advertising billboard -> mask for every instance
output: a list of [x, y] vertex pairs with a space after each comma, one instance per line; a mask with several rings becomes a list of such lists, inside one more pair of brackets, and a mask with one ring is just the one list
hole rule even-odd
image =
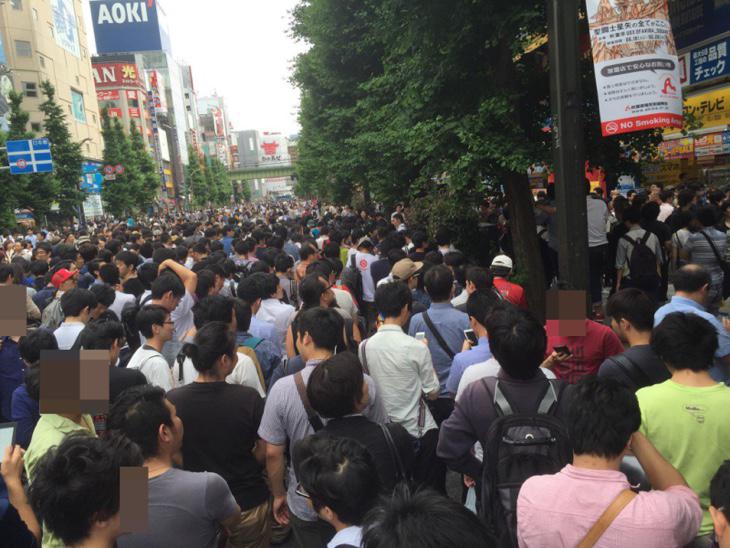
[[699, 47], [691, 49], [686, 55], [688, 61], [687, 74], [687, 84], [691, 85], [708, 82], [730, 76], [730, 57], [728, 57], [728, 50], [730, 47], [730, 37], [711, 42]]
[[288, 150], [288, 139], [283, 135], [279, 133], [273, 133], [265, 132], [260, 135], [259, 142], [259, 148], [260, 152], [259, 161], [260, 164], [285, 164], [290, 163], [290, 158]]
[[97, 100], [101, 102], [102, 101], [116, 101], [120, 99], [120, 94], [119, 90], [106, 90], [102, 91], [97, 91]]
[[0, 129], [7, 132], [9, 128], [10, 100], [9, 96], [13, 89], [13, 84], [7, 64], [7, 58], [4, 49], [2, 34], [0, 32]]
[[73, 0], [52, 0], [51, 5], [55, 30], [54, 33], [57, 44], [76, 57], [80, 57], [80, 50], [76, 17]]
[[98, 54], [133, 52], [158, 51], [171, 51], [168, 36], [164, 26], [164, 13], [159, 6], [157, 0], [132, 0], [128, 1], [110, 0], [92, 0], [90, 4]]
[[725, 0], [669, 0], [669, 10], [672, 27], [677, 46], [681, 50], [726, 32], [730, 31], [730, 3]]
[[92, 70], [96, 89], [128, 87], [143, 87], [138, 68], [134, 63], [93, 63]]
[[587, 0], [590, 33], [603, 136], [609, 136], [662, 127], [683, 127], [682, 96], [678, 58], [668, 14], [667, 0], [651, 0], [647, 3], [643, 0]]
[[[684, 112], [696, 122], [701, 125], [701, 129], [718, 128], [725, 126], [730, 125], [730, 88], [721, 88], [716, 90], [703, 93], [686, 98], [684, 105]], [[674, 130], [664, 132], [665, 135], [679, 134], [681, 129], [672, 129]]]

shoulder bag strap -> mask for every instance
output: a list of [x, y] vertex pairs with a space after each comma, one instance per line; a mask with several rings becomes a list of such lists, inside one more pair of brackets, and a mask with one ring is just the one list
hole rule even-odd
[[307, 396], [306, 389], [301, 372], [297, 372], [294, 376], [297, 391], [307, 414], [308, 421], [316, 433], [323, 428], [323, 425], [321, 419], [311, 406]]
[[619, 367], [619, 368], [625, 376], [639, 388], [650, 385], [652, 382], [646, 373], [632, 360], [624, 354], [620, 354], [608, 358], [609, 361]]
[[433, 323], [428, 314], [428, 312], [423, 312], [422, 316], [428, 328], [434, 336], [437, 342], [444, 352], [448, 355], [451, 360], [453, 360], [456, 354], [451, 350], [442, 336]]
[[592, 548], [618, 516], [621, 512], [637, 495], [628, 488], [619, 494], [604, 512], [579, 544], [577, 548]]
[[646, 246], [647, 243], [652, 234], [650, 231], [646, 230], [644, 236], [640, 239], [641, 244]]
[[362, 343], [362, 366], [364, 373], [370, 375], [369, 370], [366, 352], [366, 347], [369, 339], [365, 339]]
[[396, 446], [391, 433], [389, 430], [387, 425], [381, 424], [380, 427], [390, 451], [396, 470], [396, 484], [406, 479], [405, 467], [404, 466], [399, 452]]
[[724, 268], [725, 262], [721, 257], [712, 239], [703, 231], [698, 232], [706, 239], [712, 250], [720, 266]]
[[558, 401], [558, 395], [555, 389], [553, 382], [548, 381], [548, 387], [538, 407], [537, 414], [549, 414]]

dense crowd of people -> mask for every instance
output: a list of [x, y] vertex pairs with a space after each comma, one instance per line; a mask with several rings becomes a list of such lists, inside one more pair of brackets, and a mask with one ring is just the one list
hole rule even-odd
[[[13, 440], [0, 456], [0, 545], [175, 547], [286, 545], [307, 548], [642, 546], [730, 547], [730, 376], [730, 322], [721, 316], [730, 206], [717, 193], [688, 188], [606, 199], [587, 189], [592, 315], [576, 315], [571, 302], [585, 298], [557, 284], [556, 208], [549, 194], [537, 196], [535, 211], [550, 290], [546, 323], [529, 310], [525, 289], [514, 281], [515, 264], [508, 232], [486, 264], [457, 250], [447, 226], [432, 234], [411, 224], [402, 205], [387, 214], [295, 202], [262, 204], [120, 223], [99, 221], [84, 227], [4, 232], [0, 244], [0, 292], [20, 286], [25, 291], [27, 335], [0, 337], [0, 423], [12, 423]], [[84, 393], [79, 387], [49, 386], [47, 370], [60, 360], [80, 362], [89, 350], [108, 376], [109, 407], [102, 412], [53, 408], [61, 396]], [[124, 468], [144, 467], [147, 478], [147, 524], [141, 531], [123, 520]], [[493, 202], [485, 215], [508, 231], [508, 217]], [[78, 367], [77, 384], [91, 383], [86, 362]]]

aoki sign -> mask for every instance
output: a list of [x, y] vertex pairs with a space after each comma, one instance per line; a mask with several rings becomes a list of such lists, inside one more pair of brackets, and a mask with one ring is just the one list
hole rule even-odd
[[146, 51], [170, 51], [169, 40], [163, 24], [164, 13], [161, 9], [157, 0], [134, 0], [130, 1], [108, 0], [94, 0], [90, 2], [96, 39], [97, 49], [100, 54], [113, 53], [126, 53]]

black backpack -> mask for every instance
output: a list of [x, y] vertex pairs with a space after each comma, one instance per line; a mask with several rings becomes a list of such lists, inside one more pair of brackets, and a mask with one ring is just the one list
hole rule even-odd
[[531, 476], [557, 473], [572, 460], [572, 447], [567, 429], [563, 422], [554, 416], [563, 389], [566, 384], [551, 380], [535, 414], [515, 414], [502, 390], [498, 378], [493, 377], [482, 380], [493, 403], [498, 417], [490, 426], [484, 446], [484, 462], [481, 484], [481, 513], [487, 525], [498, 540], [498, 547], [517, 547], [517, 499], [522, 484]]
[[342, 285], [348, 288], [359, 307], [362, 305], [363, 289], [363, 284], [362, 275], [356, 263], [356, 259], [357, 253], [352, 253], [349, 263], [344, 269], [341, 276]]
[[629, 275], [633, 284], [640, 289], [651, 290], [655, 289], [659, 281], [659, 276], [657, 272], [657, 258], [654, 252], [646, 245], [648, 240], [651, 235], [650, 231], [646, 231], [641, 239], [633, 240], [626, 235], [621, 238], [625, 240], [634, 248], [630, 251], [628, 263], [629, 267]]

